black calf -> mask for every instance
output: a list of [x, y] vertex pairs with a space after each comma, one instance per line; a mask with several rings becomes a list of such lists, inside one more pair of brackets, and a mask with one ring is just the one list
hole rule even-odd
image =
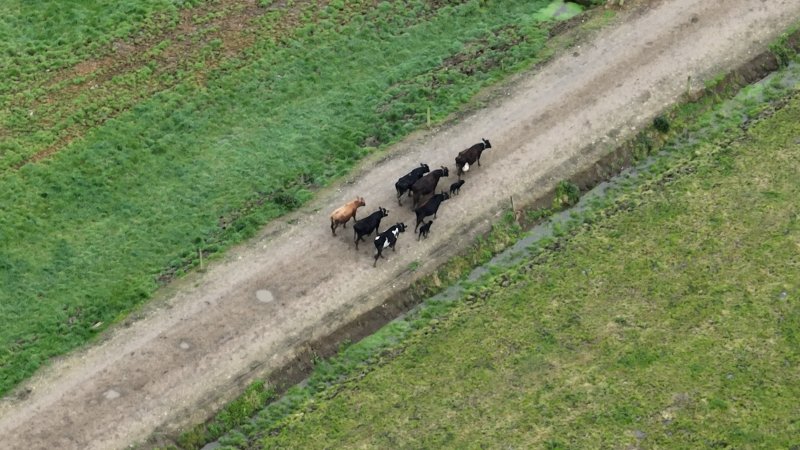
[[406, 228], [405, 223], [397, 223], [382, 233], [381, 233], [375, 238], [374, 243], [377, 252], [375, 253], [373, 266], [374, 268], [379, 258], [383, 258], [382, 254], [383, 248], [390, 247], [394, 252], [399, 233], [405, 232]]
[[449, 193], [451, 196], [460, 194], [459, 193], [459, 191], [465, 182], [464, 180], [459, 180], [459, 181], [452, 183], [450, 187]]
[[433, 221], [431, 220], [431, 221], [426, 222], [419, 228], [418, 241], [421, 237], [426, 239], [428, 235]]
[[437, 212], [441, 203], [450, 198], [448, 194], [442, 191], [440, 194], [433, 195], [424, 205], [415, 209], [416, 221], [415, 232], [423, 220], [427, 216], [433, 215], [435, 219]]

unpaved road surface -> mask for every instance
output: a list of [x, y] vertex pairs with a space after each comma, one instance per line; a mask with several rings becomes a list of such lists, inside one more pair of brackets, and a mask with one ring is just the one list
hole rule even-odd
[[[113, 331], [102, 343], [55, 363], [27, 385], [32, 391], [23, 399], [5, 399], [0, 406], [0, 449], [59, 449], [120, 448], [148, 437], [157, 427], [198, 419], [235, 393], [234, 386], [287, 363], [305, 342], [327, 335], [365, 311], [381, 305], [388, 294], [402, 288], [466, 246], [513, 197], [517, 202], [535, 198], [565, 175], [589, 166], [611, 148], [615, 138], [623, 138], [687, 91], [687, 77], [696, 88], [703, 80], [749, 59], [789, 24], [800, 19], [799, 0], [673, 0], [658, 2], [626, 19], [518, 82], [490, 106], [452, 126], [412, 137], [392, 150], [389, 160], [368, 162], [351, 182], [322, 193], [312, 205], [286, 219], [269, 226], [261, 237], [230, 252], [225, 260], [170, 287], [170, 295], [136, 322]], [[391, 211], [383, 226], [400, 220], [413, 225], [413, 213], [395, 204], [393, 181], [420, 162], [453, 167], [454, 154], [483, 137], [489, 138], [494, 146], [482, 157], [482, 166], [468, 172], [461, 195], [443, 204], [427, 241], [417, 242], [411, 231], [401, 235], [397, 249], [373, 268], [371, 243], [354, 251], [351, 227], [332, 238], [328, 225], [329, 211], [360, 194], [368, 204], [359, 213], [363, 218], [381, 204]], [[410, 262], [423, 261], [417, 271], [407, 270]], [[448, 186], [454, 175], [442, 182]]]

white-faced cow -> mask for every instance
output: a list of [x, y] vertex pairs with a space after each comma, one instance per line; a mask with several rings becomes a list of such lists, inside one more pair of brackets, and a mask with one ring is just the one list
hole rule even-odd
[[425, 174], [429, 172], [429, 166], [426, 164], [421, 164], [420, 167], [414, 169], [399, 179], [395, 184], [397, 194], [398, 204], [402, 206], [401, 198], [412, 186], [417, 181]]
[[490, 142], [486, 139], [482, 139], [482, 142], [476, 144], [466, 149], [461, 151], [455, 159], [457, 170], [457, 174], [460, 180], [461, 175], [469, 170], [471, 165], [477, 163], [480, 167], [480, 160], [482, 152], [487, 149], [491, 148]]
[[346, 229], [346, 224], [351, 218], [355, 220], [357, 208], [365, 206], [365, 202], [363, 197], [357, 197], [357, 198], [333, 211], [330, 217], [331, 223], [330, 227], [333, 235], [335, 236], [335, 231], [338, 226], [341, 225]]
[[434, 195], [423, 205], [415, 209], [416, 219], [415, 232], [421, 223], [424, 222], [424, 218], [433, 215], [435, 219], [440, 204], [449, 199], [449, 195], [444, 191], [439, 194]]
[[405, 223], [397, 223], [382, 233], [381, 233], [375, 238], [374, 243], [377, 252], [375, 253], [373, 267], [375, 267], [378, 259], [383, 257], [382, 252], [386, 247], [390, 247], [394, 252], [399, 234], [404, 232], [406, 229]]
[[440, 178], [449, 176], [448, 167], [442, 166], [441, 169], [436, 169], [425, 175], [413, 184], [410, 189], [413, 195], [413, 203], [412, 207], [416, 208], [422, 198], [434, 192]]
[[382, 218], [388, 216], [388, 212], [385, 208], [379, 207], [379, 209], [368, 216], [356, 222], [353, 227], [354, 231], [354, 238], [357, 250], [359, 241], [362, 241], [363, 236], [370, 235], [374, 230], [377, 236], [378, 230]]

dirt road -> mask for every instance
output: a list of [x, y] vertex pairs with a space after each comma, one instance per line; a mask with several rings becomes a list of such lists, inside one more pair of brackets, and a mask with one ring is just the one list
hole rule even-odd
[[[449, 128], [415, 136], [394, 148], [386, 161], [367, 163], [351, 182], [324, 192], [312, 205], [267, 228], [261, 237], [230, 252], [226, 259], [169, 287], [169, 297], [132, 324], [113, 331], [102, 343], [54, 364], [28, 384], [32, 392], [24, 399], [5, 399], [0, 406], [0, 449], [115, 449], [143, 439], [164, 424], [198, 419], [235, 393], [231, 386], [268, 372], [290, 360], [305, 342], [328, 334], [361, 313], [381, 304], [387, 294], [403, 287], [467, 245], [507, 203], [510, 195], [521, 201], [534, 198], [565, 175], [589, 166], [611, 148], [615, 138], [622, 139], [687, 91], [687, 79], [697, 89], [705, 79], [749, 59], [789, 24], [800, 19], [800, 3], [796, 0], [673, 0], [654, 3], [649, 10], [633, 14], [619, 26], [602, 31], [596, 39], [576, 48], [519, 82], [490, 106]], [[385, 224], [400, 221], [413, 225], [413, 215], [406, 206], [399, 209], [394, 198], [393, 180], [422, 162], [453, 167], [454, 154], [483, 137], [489, 138], [494, 146], [468, 174], [460, 196], [443, 204], [428, 241], [418, 242], [410, 231], [401, 236], [396, 251], [372, 268], [371, 243], [354, 250], [350, 227], [332, 238], [328, 226], [328, 212], [359, 194], [367, 198], [362, 217], [381, 205], [391, 210]], [[423, 262], [416, 271], [407, 270], [410, 262]], [[442, 180], [448, 186], [455, 176]]]

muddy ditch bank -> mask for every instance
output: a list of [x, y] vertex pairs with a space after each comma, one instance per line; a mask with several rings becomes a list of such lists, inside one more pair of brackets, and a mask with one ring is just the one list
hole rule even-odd
[[[592, 197], [600, 196], [621, 175], [636, 177], [637, 167], [648, 163], [643, 159], [662, 151], [668, 138], [679, 139], [674, 132], [666, 136], [652, 125], [610, 150], [590, 167], [579, 171], [569, 171], [581, 159], [579, 154], [562, 164], [554, 173], [573, 173], [565, 179], [580, 188], [582, 194], [580, 202], [572, 208], [556, 212], [552, 216], [542, 217], [538, 213], [552, 207], [556, 187], [551, 185], [544, 195], [528, 199], [509, 199], [508, 210], [513, 212], [517, 222], [527, 236], [500, 252], [488, 263], [478, 267], [472, 266], [455, 279], [442, 280], [441, 269], [421, 278], [408, 287], [386, 297], [380, 305], [365, 312], [326, 335], [309, 342], [296, 352], [293, 359], [268, 375], [264, 381], [280, 395], [291, 387], [306, 380], [313, 370], [316, 361], [336, 355], [344, 343], [354, 343], [372, 334], [390, 322], [409, 313], [431, 297], [456, 299], [464, 294], [464, 289], [456, 285], [457, 278], [478, 279], [492, 266], [506, 267], [517, 262], [528, 245], [552, 233], [553, 224], [567, 222], [572, 212], [581, 210]], [[682, 103], [663, 112], [661, 116], [670, 121], [678, 112], [680, 106], [690, 103], [705, 104], [700, 112], [707, 110], [724, 100], [732, 97], [744, 87], [758, 82], [781, 68], [800, 52], [800, 29], [787, 35], [771, 46], [770, 50], [760, 53], [731, 71], [718, 77], [716, 82], [702, 89], [686, 92]], [[162, 429], [153, 434], [144, 446], [149, 447], [175, 444], [177, 437], [176, 432]], [[458, 254], [454, 259], [465, 258], [485, 250], [481, 243], [475, 243]], [[241, 390], [247, 384], [244, 376], [234, 383]], [[596, 147], [588, 146], [580, 154], [596, 154]], [[542, 177], [540, 183], [543, 187], [551, 177]], [[485, 239], [492, 232], [488, 229], [484, 234]]]

